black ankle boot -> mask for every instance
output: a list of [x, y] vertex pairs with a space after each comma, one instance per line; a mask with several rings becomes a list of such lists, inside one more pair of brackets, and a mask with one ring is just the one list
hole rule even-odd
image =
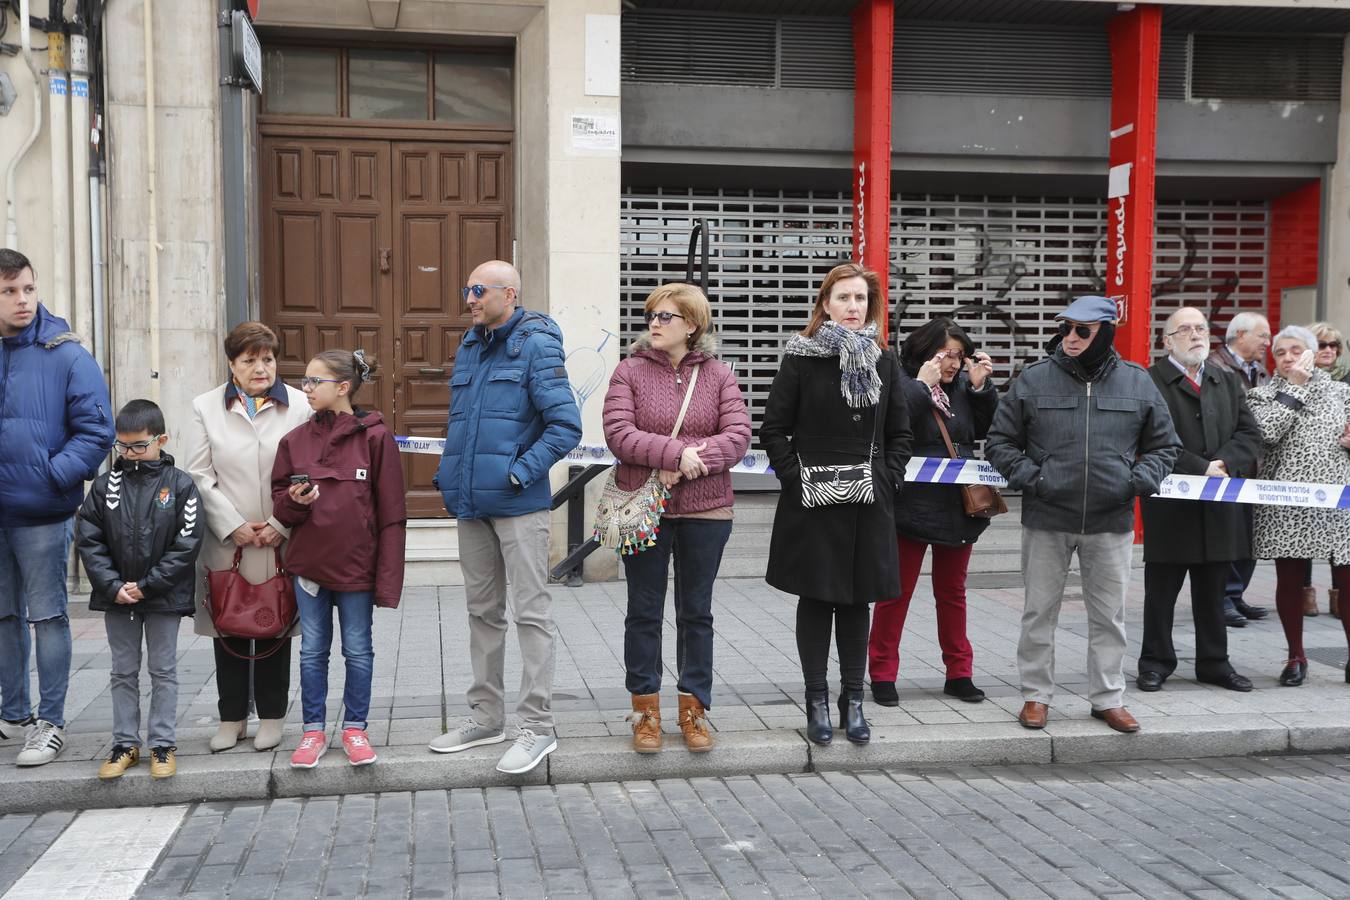
[[867, 744], [870, 740], [870, 728], [863, 714], [862, 707], [863, 692], [859, 690], [844, 691], [839, 700], [839, 707], [841, 716], [840, 727], [844, 729], [848, 740], [856, 744]]
[[833, 733], [830, 714], [828, 691], [806, 693], [807, 717], [807, 738], [814, 743], [825, 745], [832, 741]]

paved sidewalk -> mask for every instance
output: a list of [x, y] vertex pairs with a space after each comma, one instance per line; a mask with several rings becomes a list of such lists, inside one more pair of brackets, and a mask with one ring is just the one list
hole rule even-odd
[[[1258, 688], [1245, 696], [1192, 682], [1188, 657], [1194, 646], [1187, 600], [1179, 604], [1175, 634], [1182, 667], [1160, 694], [1127, 691], [1127, 704], [1144, 726], [1140, 735], [1119, 736], [1089, 717], [1085, 677], [1086, 623], [1081, 600], [1066, 602], [1057, 636], [1059, 693], [1044, 733], [1020, 729], [1015, 651], [1022, 596], [1019, 575], [971, 575], [968, 630], [975, 650], [975, 680], [991, 697], [980, 705], [944, 698], [931, 591], [922, 579], [903, 642], [899, 709], [866, 706], [875, 733], [871, 746], [815, 748], [803, 739], [802, 687], [793, 631], [794, 600], [754, 579], [722, 579], [716, 586], [716, 680], [711, 718], [720, 746], [708, 755], [690, 756], [677, 735], [673, 676], [662, 691], [669, 740], [663, 753], [641, 758], [628, 749], [622, 644], [625, 590], [623, 582], [554, 588], [559, 640], [554, 702], [561, 748], [529, 776], [510, 778], [494, 771], [501, 745], [443, 757], [426, 752], [425, 744], [467, 711], [463, 693], [470, 680], [463, 587], [411, 588], [397, 611], [376, 610], [376, 656], [370, 735], [382, 757], [378, 765], [353, 771], [335, 751], [315, 771], [291, 771], [287, 759], [299, 736], [299, 677], [292, 674], [293, 701], [280, 753], [256, 753], [249, 743], [215, 756], [205, 745], [217, 718], [210, 641], [194, 636], [186, 619], [180, 641], [179, 776], [165, 783], [150, 783], [143, 765], [119, 782], [103, 784], [93, 774], [110, 749], [109, 659], [100, 615], [74, 608], [75, 655], [68, 708], [68, 748], [59, 762], [37, 769], [11, 770], [16, 744], [0, 745], [7, 787], [0, 795], [0, 811], [130, 805], [200, 799], [239, 799], [482, 785], [793, 772], [921, 764], [1002, 764], [1172, 758], [1350, 749], [1350, 686], [1345, 683], [1346, 644], [1341, 623], [1325, 614], [1305, 621], [1311, 678], [1301, 689], [1278, 688], [1274, 680], [1284, 662], [1284, 640], [1273, 609], [1269, 618], [1229, 632], [1233, 662]], [[1126, 670], [1132, 677], [1142, 609], [1142, 570], [1136, 570], [1127, 612], [1132, 643]], [[1275, 584], [1272, 566], [1259, 567], [1248, 599], [1269, 604]], [[330, 722], [337, 720], [343, 678], [341, 657], [335, 646], [330, 681]], [[520, 678], [514, 634], [508, 642], [507, 690]], [[674, 630], [667, 608], [666, 672], [673, 671]], [[1315, 573], [1324, 599], [1325, 566]]]

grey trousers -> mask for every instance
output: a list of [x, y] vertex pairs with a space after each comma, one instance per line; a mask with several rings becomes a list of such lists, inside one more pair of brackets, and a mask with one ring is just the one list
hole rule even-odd
[[554, 723], [550, 701], [554, 674], [556, 629], [551, 614], [551, 597], [548, 590], [549, 511], [544, 510], [522, 516], [458, 520], [460, 562], [465, 581], [473, 682], [466, 695], [476, 723], [496, 730], [505, 726], [503, 685], [508, 603], [516, 629], [522, 660], [522, 671], [517, 710], [521, 725], [539, 734], [552, 734]]
[[1022, 564], [1025, 583], [1025, 601], [1017, 656], [1024, 700], [1050, 704], [1054, 692], [1055, 632], [1072, 555], [1078, 553], [1088, 625], [1087, 670], [1092, 709], [1103, 710], [1124, 706], [1124, 685], [1123, 662], [1126, 645], [1124, 609], [1131, 569], [1133, 537], [1132, 533], [1080, 534], [1022, 528]]
[[151, 682], [151, 696], [147, 726], [149, 747], [174, 746], [178, 684], [176, 674], [177, 635], [182, 617], [176, 614], [148, 613], [119, 609], [105, 614], [105, 627], [111, 654], [110, 692], [112, 697], [115, 745], [140, 747], [140, 701], [139, 680], [143, 642], [146, 649], [146, 660]]

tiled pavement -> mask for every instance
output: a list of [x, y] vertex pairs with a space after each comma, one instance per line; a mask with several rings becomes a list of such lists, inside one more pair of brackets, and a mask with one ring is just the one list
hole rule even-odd
[[[1186, 599], [1178, 605], [1176, 639], [1183, 666], [1161, 694], [1144, 695], [1130, 687], [1126, 701], [1145, 729], [1125, 742], [1088, 717], [1084, 663], [1087, 627], [1080, 599], [1066, 602], [1057, 637], [1060, 687], [1048, 732], [1034, 736], [1013, 724], [1019, 698], [1014, 653], [1022, 595], [1018, 575], [971, 575], [968, 630], [975, 652], [975, 680], [991, 697], [987, 703], [970, 705], [944, 697], [932, 599], [926, 578], [921, 581], [902, 646], [900, 708], [866, 707], [879, 737], [867, 751], [793, 749], [795, 770], [882, 764], [889, 740], [905, 744], [901, 759], [1006, 762], [1050, 759], [1156, 757], [1350, 747], [1350, 687], [1343, 679], [1346, 645], [1341, 623], [1325, 614], [1305, 621], [1311, 668], [1309, 684], [1297, 689], [1278, 688], [1274, 682], [1284, 660], [1284, 640], [1276, 616], [1229, 632], [1231, 658], [1258, 686], [1252, 694], [1236, 694], [1188, 681], [1193, 638]], [[727, 752], [709, 754], [699, 774], [729, 774], [719, 767], [734, 763], [749, 772], [776, 768], [740, 752], [800, 741], [802, 684], [796, 656], [793, 599], [751, 579], [721, 579], [715, 588], [716, 676], [711, 720]], [[463, 693], [470, 680], [463, 588], [410, 588], [399, 610], [376, 610], [376, 657], [370, 735], [385, 757], [377, 768], [430, 757], [421, 748], [466, 710]], [[568, 770], [568, 753], [585, 748], [627, 766], [623, 737], [629, 734], [622, 654], [624, 583], [555, 587], [554, 606], [559, 635], [554, 701], [561, 747], [551, 759], [550, 780], [591, 780], [587, 771]], [[83, 778], [110, 748], [109, 662], [100, 616], [75, 610], [75, 661], [69, 694], [69, 749], [58, 764], [21, 773], [36, 791], [43, 778]], [[211, 646], [184, 622], [180, 645], [179, 771], [241, 770], [263, 765], [248, 747], [208, 757], [206, 739], [214, 730], [216, 699]], [[1136, 570], [1127, 615], [1132, 643], [1126, 670], [1132, 672], [1140, 628], [1143, 572]], [[677, 765], [673, 677], [666, 678], [666, 730], [675, 737], [659, 765]], [[299, 737], [299, 676], [292, 674], [293, 700], [282, 750], [287, 754]], [[1273, 597], [1273, 567], [1260, 566], [1248, 598], [1258, 604]], [[335, 646], [330, 681], [330, 719], [337, 718], [343, 663]], [[1034, 737], [1090, 740], [1094, 748], [1071, 751], [1023, 740]], [[1002, 756], [990, 749], [969, 755], [960, 747], [973, 741], [992, 749], [1014, 745], [1032, 756]], [[514, 634], [508, 640], [507, 693], [520, 677]], [[1310, 726], [1327, 726], [1302, 745], [1282, 736]], [[666, 669], [673, 667], [674, 633], [668, 610]], [[11, 761], [18, 748], [0, 745], [0, 766]], [[1172, 739], [1210, 735], [1203, 747]], [[109, 794], [109, 806], [143, 801]], [[690, 773], [656, 768], [649, 778]], [[279, 793], [273, 774], [264, 796]], [[465, 774], [458, 783], [485, 783]], [[1169, 744], [1150, 744], [1166, 732]]]

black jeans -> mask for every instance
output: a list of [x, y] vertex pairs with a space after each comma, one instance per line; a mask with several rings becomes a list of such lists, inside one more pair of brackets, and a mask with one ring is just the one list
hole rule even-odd
[[622, 557], [626, 572], [628, 601], [624, 640], [627, 690], [634, 695], [659, 693], [662, 674], [662, 633], [669, 564], [673, 554], [675, 563], [674, 598], [676, 625], [676, 665], [678, 690], [694, 695], [705, 708], [711, 708], [714, 635], [711, 599], [724, 548], [733, 527], [730, 520], [666, 518], [661, 522], [656, 545], [640, 553]]
[[840, 664], [841, 690], [862, 692], [867, 662], [870, 616], [869, 606], [865, 604], [834, 604], [803, 597], [797, 602], [796, 635], [805, 688], [808, 693], [819, 693], [828, 691], [827, 677], [831, 633], [833, 629]]
[[[218, 709], [221, 722], [240, 721], [248, 719], [249, 687], [249, 666], [253, 665], [253, 698], [258, 717], [265, 719], [285, 719], [288, 704], [291, 648], [292, 640], [283, 639], [281, 648], [271, 656], [251, 662], [232, 655], [222, 647], [222, 642], [228, 640], [231, 648], [242, 654], [249, 654], [250, 642], [246, 640], [217, 638], [213, 642], [218, 693]], [[259, 651], [271, 647], [272, 641], [258, 641]]]
[[1194, 565], [1145, 563], [1144, 620], [1139, 672], [1151, 671], [1167, 677], [1177, 668], [1177, 658], [1173, 642], [1173, 620], [1178, 594], [1189, 572], [1191, 601], [1196, 636], [1195, 673], [1199, 678], [1222, 678], [1234, 670], [1228, 658], [1227, 633], [1223, 612], [1225, 588], [1233, 563], [1218, 562]]

